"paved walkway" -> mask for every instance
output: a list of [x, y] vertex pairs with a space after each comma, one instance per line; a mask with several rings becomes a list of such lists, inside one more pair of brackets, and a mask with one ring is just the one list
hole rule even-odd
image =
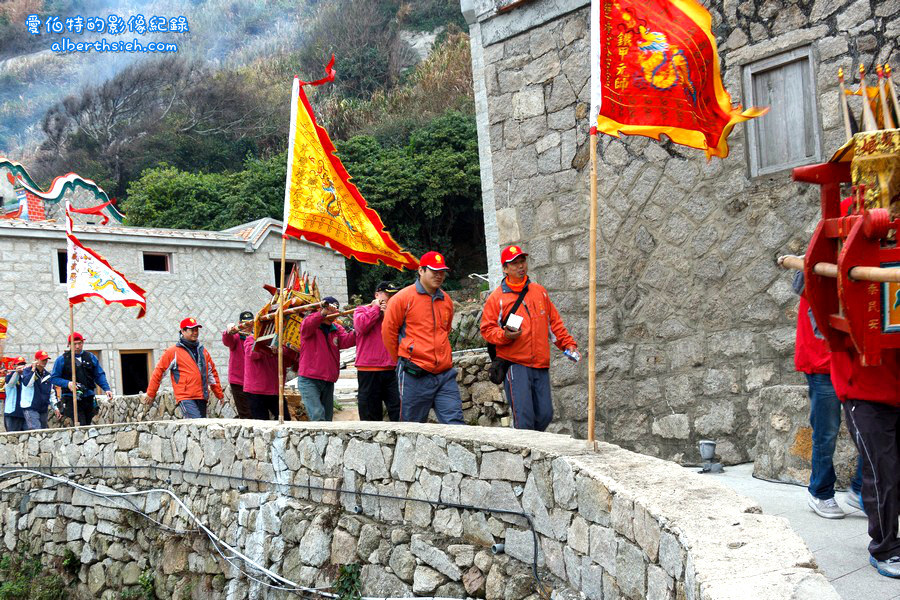
[[900, 580], [880, 576], [868, 562], [867, 546], [869, 539], [867, 532], [867, 520], [861, 512], [848, 506], [845, 502], [846, 493], [838, 492], [837, 501], [848, 514], [842, 520], [826, 520], [816, 515], [806, 504], [807, 490], [802, 486], [766, 482], [752, 477], [753, 464], [747, 464], [726, 468], [725, 473], [717, 475], [707, 475], [731, 487], [737, 492], [758, 502], [766, 514], [784, 516], [813, 552], [819, 567], [844, 600], [900, 600]]

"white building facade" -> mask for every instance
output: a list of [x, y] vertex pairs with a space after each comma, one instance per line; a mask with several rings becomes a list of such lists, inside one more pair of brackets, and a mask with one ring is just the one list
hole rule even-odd
[[[221, 333], [228, 323], [236, 321], [241, 310], [258, 311], [271, 296], [262, 285], [278, 285], [281, 250], [281, 222], [265, 218], [220, 232], [89, 225], [76, 223], [75, 234], [85, 244], [105, 257], [113, 267], [147, 291], [147, 316], [137, 320], [138, 309], [106, 304], [94, 297], [74, 307], [75, 329], [85, 337], [85, 348], [98, 355], [113, 390], [121, 395], [146, 389], [146, 379], [164, 349], [177, 341], [179, 320], [192, 315], [203, 326], [200, 339], [212, 356], [223, 382], [227, 381], [228, 350], [221, 344]], [[9, 330], [3, 354], [25, 356], [29, 363], [37, 350], [43, 349], [54, 359], [65, 350], [70, 324], [65, 284], [66, 242], [63, 223], [50, 221], [0, 220], [0, 316], [9, 320]], [[337, 296], [343, 303], [347, 298], [345, 258], [330, 249], [293, 239], [287, 241], [286, 260], [301, 269], [317, 276], [321, 294]]]

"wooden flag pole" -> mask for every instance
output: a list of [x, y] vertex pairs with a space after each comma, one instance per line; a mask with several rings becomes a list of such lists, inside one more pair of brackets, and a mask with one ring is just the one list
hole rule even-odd
[[849, 109], [846, 94], [844, 82], [844, 73], [842, 68], [838, 68], [838, 72], [839, 84], [840, 90], [839, 90], [842, 112], [844, 124], [846, 140], [849, 141], [852, 137], [852, 131], [850, 121]]
[[863, 100], [863, 131], [874, 131], [878, 129], [874, 113], [869, 102], [868, 91], [868, 87], [866, 84], [866, 74], [864, 65], [861, 64], [859, 68], [860, 78], [860, 85], [859, 90]]
[[878, 78], [878, 89], [882, 112], [883, 124], [883, 129], [894, 129], [895, 127], [890, 112], [887, 95], [883, 69], [879, 66], [876, 70]]
[[286, 241], [286, 237], [282, 236], [281, 261], [281, 271], [279, 284], [278, 313], [276, 320], [278, 351], [278, 379], [279, 383], [278, 394], [279, 418], [279, 424], [284, 424], [284, 380], [283, 357], [283, 344], [284, 311], [285, 271]]
[[892, 78], [892, 72], [890, 64], [884, 64], [884, 70], [886, 81], [886, 86], [889, 86], [890, 95], [894, 109], [895, 114], [900, 120], [900, 102], [899, 102]]
[[589, 316], [588, 339], [588, 438], [589, 442], [595, 442], [596, 378], [596, 324], [597, 318], [596, 287], [597, 223], [598, 219], [597, 192], [597, 131], [592, 131], [590, 139], [591, 176], [590, 185], [591, 199], [589, 229]]
[[75, 354], [74, 347], [74, 305], [69, 302], [69, 312], [70, 330], [69, 343], [71, 374], [72, 378], [71, 381], [75, 383], [75, 390], [72, 391], [73, 397], [73, 424], [75, 427], [79, 426], [78, 417], [78, 389]]

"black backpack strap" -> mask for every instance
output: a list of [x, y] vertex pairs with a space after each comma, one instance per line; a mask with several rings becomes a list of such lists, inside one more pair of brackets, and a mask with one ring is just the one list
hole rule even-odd
[[510, 312], [506, 316], [502, 318], [500, 323], [501, 327], [504, 327], [509, 317], [516, 312], [521, 305], [528, 290], [528, 287], [530, 282], [526, 282], [523, 288], [519, 294]]

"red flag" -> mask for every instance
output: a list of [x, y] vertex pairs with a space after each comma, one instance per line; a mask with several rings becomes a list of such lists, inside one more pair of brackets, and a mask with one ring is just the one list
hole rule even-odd
[[707, 157], [728, 155], [727, 138], [736, 123], [765, 114], [769, 109], [732, 107], [730, 96], [722, 84], [715, 38], [711, 31], [711, 16], [705, 8], [693, 0], [592, 0], [592, 101], [597, 131], [618, 137], [620, 133], [658, 138], [664, 133], [675, 143], [705, 150]]

